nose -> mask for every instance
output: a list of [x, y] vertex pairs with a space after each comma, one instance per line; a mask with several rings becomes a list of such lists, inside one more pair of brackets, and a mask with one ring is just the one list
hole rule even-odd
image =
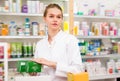
[[54, 17], [54, 22], [57, 22], [57, 17]]

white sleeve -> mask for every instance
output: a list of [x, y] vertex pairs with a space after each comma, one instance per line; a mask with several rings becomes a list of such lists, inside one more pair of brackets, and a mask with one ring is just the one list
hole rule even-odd
[[67, 77], [67, 73], [69, 72], [73, 73], [77, 73], [82, 72], [82, 67], [83, 69], [82, 65], [82, 61], [80, 53], [78, 44], [78, 40], [76, 38], [74, 39], [69, 41], [69, 43], [67, 47], [68, 58], [68, 62], [70, 63], [66, 64], [64, 62], [60, 63], [62, 62], [57, 63], [56, 70], [55, 76], [56, 74], [56, 76]]

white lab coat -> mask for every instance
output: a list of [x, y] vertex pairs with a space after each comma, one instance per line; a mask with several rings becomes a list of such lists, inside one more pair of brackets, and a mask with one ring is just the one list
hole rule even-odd
[[80, 52], [79, 53], [78, 41], [76, 37], [72, 35], [66, 33], [61, 30], [53, 39], [53, 40], [50, 45], [48, 41], [48, 37], [45, 38], [39, 41], [36, 46], [36, 50], [34, 56], [35, 54], [35, 58], [44, 58], [51, 61], [57, 62], [57, 64], [56, 69], [54, 69], [50, 67], [45, 66], [44, 65], [42, 74], [49, 75], [51, 75], [53, 77], [52, 81], [67, 81], [67, 74], [68, 72], [77, 73], [81, 72], [82, 66], [82, 62]]

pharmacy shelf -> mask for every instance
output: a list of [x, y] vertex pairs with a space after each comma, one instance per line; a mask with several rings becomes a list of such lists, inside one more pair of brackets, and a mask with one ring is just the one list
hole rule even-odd
[[29, 58], [9, 58], [8, 61], [16, 61], [27, 60], [31, 60], [32, 58], [33, 57]]
[[120, 74], [111, 74], [109, 75], [104, 75], [92, 76], [89, 77], [89, 80], [96, 80], [109, 79], [120, 78]]
[[110, 55], [105, 55], [93, 56], [82, 56], [83, 59], [88, 58], [120, 58], [120, 54], [108, 54]]
[[103, 16], [86, 16], [74, 15], [75, 18], [93, 18], [97, 19], [95, 18], [104, 19], [120, 19], [120, 17], [115, 17]]
[[4, 62], [4, 59], [0, 59], [0, 62]]
[[[70, 1], [68, 0], [59, 0], [60, 1]], [[52, 0], [48, 0], [46, 1], [50, 1]], [[54, 1], [58, 1], [58, 0], [54, 0]]]
[[5, 38], [10, 39], [30, 39], [39, 38], [37, 39], [41, 38], [40, 39], [47, 37], [45, 36], [0, 36], [0, 39], [7, 39]]
[[89, 38], [94, 39], [92, 38], [96, 39], [101, 38], [107, 38], [105, 39], [112, 38], [120, 38], [120, 36], [75, 36], [79, 39], [80, 38]]
[[[15, 81], [28, 81], [26, 80], [32, 81], [36, 79], [38, 81], [38, 80], [42, 81], [50, 81], [48, 80], [52, 81], [49, 79], [52, 77], [48, 76], [15, 76]], [[105, 75], [91, 76], [90, 75], [89, 80], [99, 80], [106, 79], [119, 78], [120, 76], [120, 74], [113, 74], [109, 75]], [[46, 79], [46, 78], [50, 78], [47, 80]]]
[[52, 78], [52, 77], [48, 75], [44, 75], [46, 76], [43, 75], [39, 76], [15, 76], [15, 81], [53, 81], [51, 80]]
[[48, 1], [58, 1], [56, 2], [61, 1], [70, 1], [68, 0], [45, 0]]
[[[0, 11], [0, 15], [7, 16], [5, 15], [12, 16], [34, 16], [38, 17], [38, 16], [42, 17], [44, 15], [42, 14], [38, 14], [40, 13], [36, 14], [24, 13], [9, 13], [5, 12], [7, 13], [1, 12]], [[63, 16], [68, 17], [70, 15], [68, 14], [63, 14]]]

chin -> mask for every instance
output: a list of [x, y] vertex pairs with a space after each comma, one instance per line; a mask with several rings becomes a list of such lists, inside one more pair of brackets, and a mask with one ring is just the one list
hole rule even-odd
[[52, 29], [58, 29], [60, 27], [54, 27], [56, 26], [52, 27]]
[[57, 31], [59, 29], [57, 28], [52, 28], [53, 31]]

